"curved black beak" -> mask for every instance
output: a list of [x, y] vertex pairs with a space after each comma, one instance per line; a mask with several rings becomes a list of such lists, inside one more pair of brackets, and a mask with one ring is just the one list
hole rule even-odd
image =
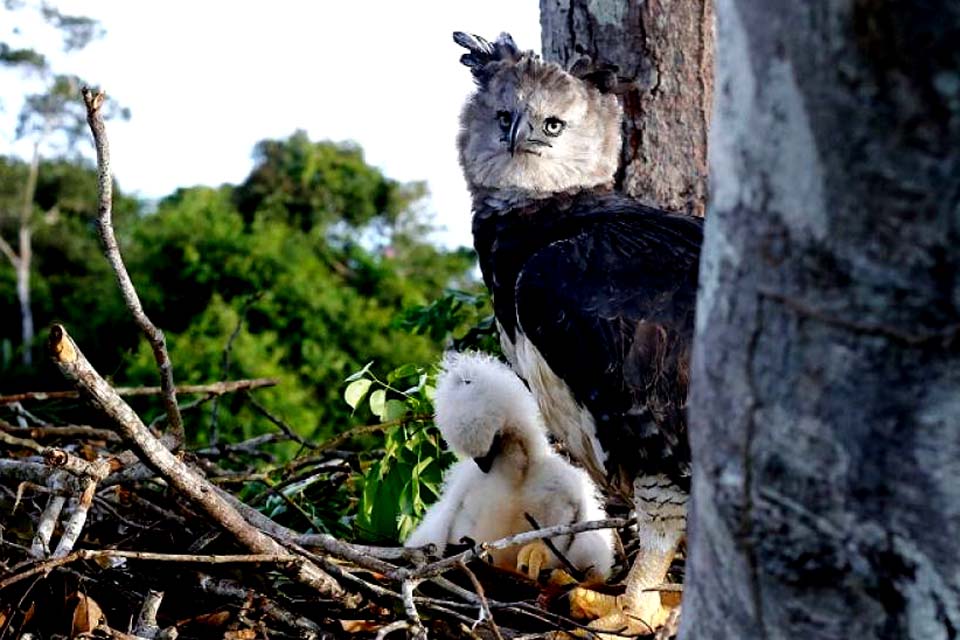
[[474, 461], [483, 473], [488, 473], [492, 467], [493, 463], [500, 452], [501, 448], [501, 437], [499, 433], [494, 436], [494, 437], [489, 450], [484, 456], [472, 458]]
[[522, 143], [525, 138], [529, 126], [528, 119], [523, 111], [514, 111], [511, 115], [511, 124], [508, 133], [508, 147], [511, 155], [515, 155], [519, 147], [518, 143]]

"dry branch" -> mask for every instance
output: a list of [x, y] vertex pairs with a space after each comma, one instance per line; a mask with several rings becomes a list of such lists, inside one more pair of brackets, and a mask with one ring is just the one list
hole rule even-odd
[[35, 575], [49, 572], [53, 569], [80, 560], [95, 560], [111, 558], [120, 558], [146, 561], [211, 564], [250, 564], [297, 565], [303, 561], [297, 556], [284, 552], [277, 554], [240, 554], [218, 555], [172, 554], [119, 550], [96, 550], [83, 549], [36, 564], [24, 571], [0, 580], [0, 590]]
[[113, 228], [112, 217], [112, 180], [109, 147], [101, 108], [106, 98], [102, 90], [95, 93], [88, 87], [83, 87], [82, 93], [87, 112], [87, 120], [91, 129], [97, 154], [99, 204], [98, 209], [98, 230], [107, 259], [113, 270], [126, 305], [151, 345], [157, 365], [160, 371], [162, 394], [171, 432], [180, 444], [184, 442], [184, 434], [182, 419], [177, 401], [171, 361], [167, 352], [164, 334], [149, 319], [143, 309], [139, 298], [122, 259]]
[[50, 553], [50, 542], [56, 525], [66, 501], [65, 497], [53, 494], [51, 494], [39, 520], [31, 546], [30, 555], [35, 558], [42, 558], [46, 556]]
[[[253, 552], [277, 555], [286, 554], [282, 546], [259, 530], [248, 524], [232, 506], [220, 496], [215, 487], [176, 457], [153, 436], [137, 415], [96, 372], [62, 326], [54, 325], [50, 330], [49, 347], [55, 363], [63, 374], [74, 382], [88, 401], [111, 418], [125, 438], [131, 443], [148, 465], [225, 529], [235, 536], [237, 540]], [[342, 591], [333, 579], [310, 562], [302, 562], [293, 573], [295, 578], [328, 596], [338, 596]]]
[[0, 420], [0, 431], [13, 436], [26, 436], [34, 440], [40, 440], [50, 438], [79, 438], [97, 440], [103, 440], [109, 442], [119, 442], [120, 438], [116, 433], [108, 429], [102, 429], [84, 425], [43, 426], [37, 427], [19, 427]]
[[444, 572], [463, 563], [468, 562], [481, 558], [486, 552], [516, 546], [521, 546], [538, 540], [588, 531], [601, 529], [618, 528], [626, 526], [632, 521], [622, 518], [610, 518], [601, 520], [565, 525], [559, 525], [531, 531], [527, 531], [493, 541], [479, 543], [472, 548], [457, 554], [411, 570], [401, 568], [389, 576], [394, 579], [401, 580], [409, 578], [422, 579], [439, 575]]
[[[184, 394], [219, 396], [224, 394], [275, 386], [277, 381], [271, 378], [257, 378], [198, 385], [179, 385], [175, 387], [176, 394]], [[80, 397], [79, 392], [72, 390], [57, 390], [59, 391], [29, 392], [0, 396], [0, 405], [6, 405], [28, 400], [75, 399]], [[163, 393], [162, 387], [146, 386], [144, 387], [115, 387], [114, 391], [121, 396], [140, 396], [157, 395]]]

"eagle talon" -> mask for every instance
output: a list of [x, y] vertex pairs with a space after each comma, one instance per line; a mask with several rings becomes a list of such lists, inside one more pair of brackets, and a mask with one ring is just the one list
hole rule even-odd
[[538, 540], [522, 547], [518, 553], [517, 560], [517, 570], [526, 575], [533, 581], [539, 581], [540, 572], [550, 561], [551, 555], [549, 550], [542, 540]]

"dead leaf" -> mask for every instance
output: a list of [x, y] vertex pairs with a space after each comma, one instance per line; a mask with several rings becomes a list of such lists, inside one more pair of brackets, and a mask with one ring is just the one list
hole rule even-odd
[[229, 631], [225, 632], [223, 636], [224, 640], [254, 640], [258, 637], [256, 631], [251, 629], [243, 629], [245, 630]]
[[[28, 624], [33, 618], [36, 612], [36, 602], [32, 602], [30, 606], [27, 611], [23, 615], [23, 625]], [[2, 628], [4, 624], [4, 616], [0, 615], [0, 628]]]
[[365, 620], [338, 620], [344, 632], [353, 634], [358, 633], [365, 633], [374, 632], [380, 629], [384, 624], [375, 621]]
[[[210, 613], [198, 615], [188, 622], [190, 622], [209, 627], [221, 627], [227, 624], [230, 619], [230, 613], [227, 611], [215, 611]], [[177, 624], [185, 623], [185, 621]]]
[[102, 611], [99, 605], [91, 598], [84, 594], [77, 592], [73, 596], [78, 600], [73, 612], [70, 637], [73, 638], [86, 633], [90, 633], [102, 623], [106, 622]]

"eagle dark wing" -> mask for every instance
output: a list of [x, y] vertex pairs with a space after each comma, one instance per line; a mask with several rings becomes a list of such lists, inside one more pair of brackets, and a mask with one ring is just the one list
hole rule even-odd
[[519, 332], [535, 346], [552, 371], [565, 382], [577, 403], [592, 415], [598, 441], [607, 455], [606, 468], [610, 480], [627, 481], [638, 475], [664, 473], [680, 487], [688, 488], [690, 455], [686, 435], [685, 409], [702, 229], [700, 218], [667, 214], [636, 205], [610, 214], [579, 217], [576, 231], [537, 250], [524, 263], [515, 282], [516, 314]]

